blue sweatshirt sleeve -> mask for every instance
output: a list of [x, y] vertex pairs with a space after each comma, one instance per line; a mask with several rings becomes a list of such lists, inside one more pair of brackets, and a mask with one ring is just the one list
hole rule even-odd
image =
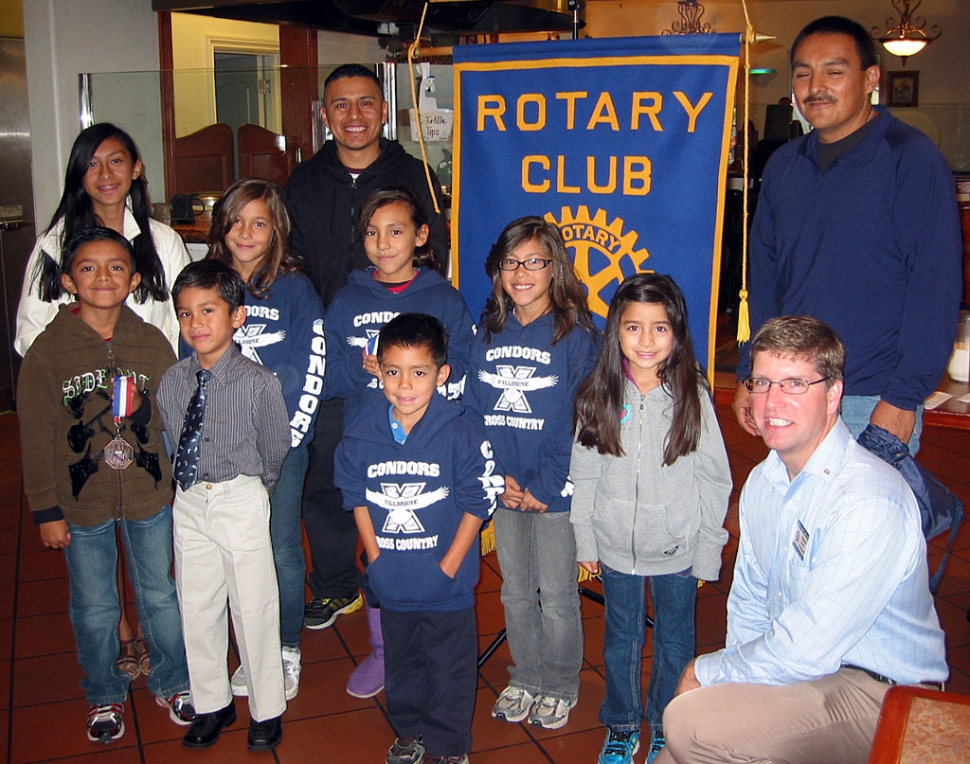
[[289, 418], [291, 434], [291, 447], [298, 447], [314, 426], [317, 415], [319, 400], [323, 393], [327, 351], [324, 327], [322, 302], [307, 277], [288, 279], [290, 287], [286, 295], [289, 314], [297, 318], [290, 325], [290, 335], [285, 340], [288, 353], [282, 365], [286, 367], [285, 372], [278, 368], [271, 369], [280, 377]]
[[348, 337], [355, 335], [351, 322], [354, 311], [353, 296], [356, 291], [352, 286], [346, 286], [337, 293], [326, 314], [325, 322], [328, 338], [328, 365], [324, 388], [324, 399], [352, 398], [360, 394], [372, 377], [363, 368], [363, 348], [348, 344]]
[[572, 486], [569, 476], [569, 469], [572, 446], [572, 417], [573, 403], [579, 386], [591, 370], [596, 356], [597, 344], [593, 336], [581, 328], [575, 328], [569, 337], [552, 346], [552, 352], [567, 353], [568, 378], [559, 398], [559, 413], [546, 431], [540, 448], [542, 468], [539, 472], [538, 480], [527, 486], [534, 497], [546, 505], [551, 504], [556, 498], [571, 496]]
[[892, 204], [896, 235], [909, 269], [898, 337], [898, 361], [889, 378], [881, 399], [901, 409], [914, 410], [936, 387], [952, 350], [962, 289], [962, 238], [958, 209], [954, 196], [953, 177], [936, 148], [928, 143], [920, 145], [921, 150], [901, 152]]
[[466, 420], [469, 425], [462, 440], [455, 443], [456, 474], [456, 504], [462, 511], [480, 518], [484, 521], [489, 519], [496, 509], [497, 498], [505, 491], [504, 471], [496, 456], [482, 426], [471, 420]]
[[450, 400], [461, 398], [466, 382], [465, 376], [468, 371], [472, 346], [475, 341], [475, 325], [464, 299], [458, 291], [449, 285], [448, 287], [450, 298], [443, 312], [442, 321], [449, 333], [448, 362], [451, 368], [451, 374], [445, 386], [447, 390], [446, 398]]
[[344, 510], [351, 511], [357, 507], [366, 505], [364, 481], [361, 476], [362, 467], [366, 464], [366, 460], [357, 455], [355, 446], [356, 442], [349, 438], [343, 437], [336, 450], [334, 460], [334, 483], [341, 491]]

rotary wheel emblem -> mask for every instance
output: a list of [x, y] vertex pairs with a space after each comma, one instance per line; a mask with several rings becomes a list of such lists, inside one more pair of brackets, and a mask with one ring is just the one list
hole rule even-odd
[[[567, 248], [573, 251], [574, 266], [579, 277], [589, 290], [588, 301], [590, 310], [595, 314], [605, 318], [608, 311], [609, 299], [616, 287], [606, 296], [602, 292], [612, 284], [619, 285], [627, 275], [644, 271], [643, 265], [650, 256], [645, 248], [635, 249], [639, 236], [636, 231], [624, 232], [624, 220], [618, 217], [607, 223], [607, 211], [600, 209], [591, 218], [588, 206], [578, 206], [575, 215], [569, 207], [561, 207], [561, 217], [557, 220], [553, 213], [546, 213], [545, 220], [557, 226], [561, 232]], [[623, 258], [628, 258], [632, 267], [625, 272], [622, 264]]]

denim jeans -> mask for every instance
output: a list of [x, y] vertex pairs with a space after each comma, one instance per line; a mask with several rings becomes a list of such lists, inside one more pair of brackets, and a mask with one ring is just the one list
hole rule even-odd
[[[841, 416], [854, 438], [858, 438], [868, 424], [873, 410], [880, 400], [880, 396], [843, 396], [841, 404]], [[916, 421], [914, 431], [908, 443], [911, 455], [915, 456], [919, 448], [922, 423], [923, 406], [921, 404], [916, 411]]]
[[[639, 731], [643, 714], [641, 694], [641, 667], [647, 610], [645, 594], [646, 577], [620, 573], [601, 564], [603, 586], [606, 603], [604, 649], [606, 676], [606, 697], [600, 711], [600, 721], [606, 726], [621, 731]], [[650, 595], [654, 611], [653, 657], [646, 716], [652, 731], [661, 732], [663, 711], [672, 698], [683, 670], [695, 654], [695, 607], [697, 580], [688, 569], [679, 573], [649, 577]]]
[[507, 634], [513, 665], [509, 667], [511, 685], [525, 690], [534, 695], [540, 694], [566, 701], [576, 701], [579, 689], [579, 677], [583, 656], [583, 635], [578, 590], [575, 539], [568, 512], [544, 513], [499, 509], [494, 514], [497, 553], [503, 577], [501, 597], [504, 606]]
[[148, 688], [157, 696], [166, 697], [190, 689], [175, 585], [170, 573], [172, 558], [172, 508], [166, 505], [155, 515], [144, 520], [111, 520], [96, 526], [68, 525], [72, 542], [65, 549], [69, 577], [70, 597], [69, 612], [76, 639], [79, 662], [86, 675], [81, 682], [89, 704], [98, 705], [123, 702], [128, 694], [130, 676], [115, 665], [120, 649], [118, 626], [121, 614], [117, 581], [118, 551], [115, 528], [119, 527], [125, 548], [129, 575], [133, 586], [138, 617], [151, 655], [151, 672], [148, 676]]
[[301, 504], [308, 459], [307, 446], [302, 444], [289, 452], [284, 462], [271, 502], [270, 530], [280, 595], [280, 610], [281, 644], [285, 647], [298, 647], [300, 643], [300, 631], [303, 625], [304, 612], [306, 563], [302, 543]]

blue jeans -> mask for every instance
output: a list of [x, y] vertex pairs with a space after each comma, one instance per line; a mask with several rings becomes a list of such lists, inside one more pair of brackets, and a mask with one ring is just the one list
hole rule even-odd
[[513, 665], [509, 668], [510, 684], [534, 695], [540, 694], [566, 701], [576, 701], [579, 689], [579, 675], [583, 658], [583, 634], [578, 589], [575, 538], [568, 512], [543, 513], [498, 509], [493, 516], [498, 557], [503, 577], [501, 597], [504, 606], [507, 634]]
[[307, 446], [301, 445], [290, 450], [283, 464], [280, 477], [271, 500], [270, 530], [280, 595], [280, 611], [281, 643], [282, 647], [298, 647], [300, 643], [300, 631], [303, 625], [304, 612], [306, 564], [302, 542], [301, 510], [303, 489], [308, 460]]
[[[601, 564], [603, 586], [606, 603], [604, 649], [607, 693], [599, 715], [602, 724], [619, 731], [639, 731], [643, 714], [641, 694], [641, 667], [647, 610], [644, 588], [646, 577], [620, 573]], [[648, 694], [647, 717], [652, 731], [661, 732], [663, 711], [672, 698], [683, 670], [695, 654], [695, 608], [697, 579], [688, 571], [649, 577], [650, 595], [654, 610], [653, 660]]]
[[111, 520], [96, 526], [68, 525], [72, 542], [65, 549], [69, 577], [70, 597], [69, 612], [76, 639], [79, 662], [86, 675], [80, 682], [90, 705], [121, 703], [126, 699], [131, 679], [115, 665], [120, 649], [118, 626], [121, 614], [117, 581], [118, 550], [116, 540], [116, 526], [120, 529], [140, 623], [151, 654], [151, 672], [148, 676], [148, 687], [156, 696], [165, 697], [190, 689], [176, 591], [170, 572], [172, 563], [172, 508], [166, 505], [155, 515], [144, 520]]
[[[843, 396], [841, 404], [841, 416], [854, 438], [858, 438], [868, 424], [873, 410], [880, 400], [880, 396]], [[914, 456], [919, 449], [922, 424], [923, 405], [919, 405], [916, 411], [916, 421], [914, 431], [908, 443], [910, 454]]]

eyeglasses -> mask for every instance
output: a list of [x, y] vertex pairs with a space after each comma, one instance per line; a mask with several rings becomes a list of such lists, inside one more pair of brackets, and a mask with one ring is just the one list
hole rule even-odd
[[515, 272], [521, 265], [528, 271], [536, 271], [543, 270], [554, 261], [551, 259], [545, 259], [536, 257], [532, 257], [523, 261], [519, 261], [512, 258], [501, 259], [498, 264], [500, 270], [508, 272]]
[[808, 380], [800, 378], [790, 378], [774, 381], [759, 377], [749, 377], [743, 381], [745, 388], [750, 392], [756, 394], [767, 394], [772, 385], [776, 385], [785, 393], [791, 395], [801, 395], [807, 393], [811, 386], [824, 382], [832, 378], [828, 376], [821, 379], [810, 382]]

